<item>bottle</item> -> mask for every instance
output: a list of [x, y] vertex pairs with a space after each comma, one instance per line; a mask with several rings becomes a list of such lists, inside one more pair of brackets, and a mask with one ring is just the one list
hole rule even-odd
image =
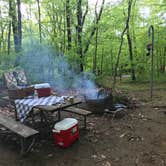
[[34, 91], [34, 98], [37, 99], [38, 97], [38, 93], [36, 89]]

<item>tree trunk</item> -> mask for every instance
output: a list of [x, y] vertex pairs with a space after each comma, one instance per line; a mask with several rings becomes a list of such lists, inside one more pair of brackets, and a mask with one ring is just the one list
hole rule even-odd
[[95, 52], [93, 58], [93, 73], [96, 74], [96, 68], [97, 60], [97, 56], [98, 42], [98, 27], [96, 31], [95, 42]]
[[156, 61], [157, 71], [157, 75], [158, 79], [160, 75], [160, 63], [159, 58], [160, 60], [159, 55], [159, 50], [160, 49], [156, 48], [157, 56]]
[[84, 14], [83, 15], [82, 8], [82, 0], [77, 0], [77, 24], [76, 28], [77, 40], [77, 54], [79, 55], [80, 59], [80, 64], [78, 65], [80, 65], [79, 69], [80, 67], [80, 72], [83, 72], [84, 70], [83, 62], [84, 60], [83, 54], [82, 41], [82, 32], [85, 19], [88, 12], [88, 0], [86, 2], [86, 6]]
[[78, 46], [77, 50], [78, 54], [80, 57], [80, 72], [83, 72], [83, 61], [82, 63], [83, 59], [82, 44], [82, 0], [77, 0], [77, 38]]
[[102, 48], [102, 52], [101, 61], [101, 70], [100, 68], [101, 71], [100, 73], [102, 76], [103, 72], [103, 66], [104, 54], [104, 48]]
[[166, 62], [166, 47], [163, 48], [165, 49], [159, 49], [161, 50], [157, 52], [160, 52], [160, 72], [163, 73], [165, 72]]
[[15, 51], [15, 52], [19, 52], [19, 48], [18, 35], [18, 23], [16, 15], [16, 5], [14, 1], [13, 0], [9, 0], [9, 16], [11, 17], [12, 23], [12, 27], [14, 39]]
[[4, 38], [4, 28], [2, 22], [0, 27], [1, 29], [0, 43], [0, 54], [3, 50], [3, 46]]
[[110, 53], [111, 63], [111, 76], [113, 76], [114, 72], [114, 68], [113, 57], [113, 53], [112, 48]]
[[[94, 22], [94, 25], [91, 31], [90, 36], [87, 41], [85, 45], [85, 49], [84, 49], [83, 53], [86, 54], [89, 48], [89, 46], [91, 42], [92, 37], [93, 37], [97, 28], [96, 26], [97, 26], [101, 18], [102, 13], [104, 8], [105, 0], [102, 0], [102, 4], [100, 10], [99, 9], [99, 14], [97, 14]], [[98, 0], [96, 3], [96, 8], [97, 6], [97, 4]]]
[[53, 16], [52, 14], [53, 26], [53, 35], [52, 39], [53, 43], [55, 43], [55, 39], [57, 35], [56, 32], [56, 18], [55, 13], [56, 11], [54, 1], [52, 3]]
[[21, 15], [21, 11], [20, 7], [21, 3], [20, 0], [17, 0], [17, 4], [18, 18], [18, 44], [19, 52], [21, 50], [22, 42], [22, 26]]
[[66, 0], [66, 17], [67, 29], [67, 33], [68, 45], [67, 49], [68, 48], [69, 51], [71, 48], [72, 37], [71, 32], [71, 25], [70, 12], [71, 14], [70, 9], [70, 0]]
[[123, 43], [124, 38], [123, 38], [125, 33], [128, 28], [130, 19], [131, 9], [132, 4], [132, 0], [129, 0], [128, 5], [128, 13], [125, 26], [124, 30], [122, 32], [121, 36], [121, 40], [118, 52], [117, 56], [117, 60], [115, 66], [114, 73], [113, 84], [113, 88], [115, 85], [116, 81], [117, 71], [119, 63], [121, 51]]
[[131, 78], [134, 82], [135, 78], [136, 80], [134, 67], [133, 60], [133, 54], [132, 47], [132, 43], [129, 30], [129, 26], [128, 25], [127, 31], [127, 35], [128, 45], [130, 58], [128, 59], [130, 59], [131, 69]]
[[42, 43], [42, 39], [41, 30], [41, 15], [40, 4], [40, 0], [37, 0], [38, 12], [38, 23], [39, 33], [39, 37], [40, 43]]
[[166, 69], [166, 45], [164, 48], [164, 52], [163, 56], [164, 54], [163, 61], [164, 59], [163, 66], [163, 73], [165, 73]]
[[[132, 35], [133, 35], [133, 44], [132, 45], [133, 46], [132, 48], [133, 48], [133, 51], [136, 61], [138, 60], [138, 57], [137, 56], [138, 56], [138, 53], [137, 53], [136, 34], [135, 34], [135, 25], [134, 25], [134, 21], [135, 21], [135, 13], [133, 12], [133, 15], [132, 15], [132, 29], [134, 29], [132, 30]], [[134, 7], [136, 6], [136, 2], [138, 1], [136, 0], [133, 2], [133, 8], [135, 10], [135, 8]], [[134, 74], [135, 75], [135, 74]], [[136, 77], [136, 76], [135, 76]], [[135, 79], [136, 79], [136, 78]]]
[[10, 38], [11, 34], [11, 21], [9, 22], [8, 31], [8, 50], [7, 48], [8, 52], [8, 56], [10, 54], [11, 42], [11, 38], [10, 40], [11, 36]]
[[[2, 48], [3, 34], [3, 30], [2, 21], [0, 24], [1, 33], [0, 40], [0, 53], [1, 55]], [[0, 10], [0, 19], [2, 16], [1, 11], [1, 7]], [[1, 60], [0, 63], [1, 65]]]
[[[61, 49], [65, 54], [66, 48], [66, 29], [65, 31], [66, 27], [65, 17], [64, 20], [64, 26], [63, 27], [64, 29], [59, 28], [61, 29], [60, 32], [61, 35], [63, 30], [63, 45], [61, 41]], [[63, 21], [62, 15], [60, 18], [61, 21], [60, 21], [62, 25], [62, 19]], [[66, 13], [65, 9], [64, 12], [64, 18], [66, 14]], [[62, 46], [63, 46], [63, 47], [62, 48]]]
[[117, 58], [114, 70], [114, 76], [113, 81], [114, 79], [113, 84], [113, 88], [115, 86], [117, 73], [118, 66], [119, 64], [121, 51], [123, 43], [124, 37], [123, 39], [124, 35], [125, 31], [126, 31], [126, 27], [125, 27], [121, 35], [121, 39], [119, 48], [117, 56]]

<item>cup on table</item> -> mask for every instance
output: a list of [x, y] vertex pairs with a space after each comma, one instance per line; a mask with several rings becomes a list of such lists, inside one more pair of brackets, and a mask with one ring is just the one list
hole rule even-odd
[[70, 96], [69, 99], [68, 99], [70, 103], [73, 103], [74, 101], [74, 96]]

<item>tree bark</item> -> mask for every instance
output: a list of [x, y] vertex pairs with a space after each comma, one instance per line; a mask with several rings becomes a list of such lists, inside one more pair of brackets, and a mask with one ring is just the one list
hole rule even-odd
[[111, 76], [115, 75], [114, 74], [114, 69], [113, 56], [113, 51], [111, 47], [110, 57], [111, 63]]
[[[1, 22], [0, 27], [1, 32], [0, 41], [0, 54], [1, 52], [2, 46], [2, 42], [3, 38], [2, 40], [3, 32], [3, 27]], [[0, 17], [2, 17], [1, 11], [1, 7], [0, 10]], [[1, 60], [0, 63], [1, 65]]]
[[[102, 0], [102, 4], [100, 10], [99, 9], [99, 14], [96, 15], [95, 13], [96, 17], [94, 21], [94, 25], [91, 31], [90, 36], [87, 41], [85, 45], [85, 50], [84, 48], [83, 54], [86, 54], [89, 48], [89, 46], [91, 42], [91, 40], [94, 35], [97, 28], [97, 26], [101, 18], [102, 13], [104, 8], [105, 0]], [[96, 3], [97, 5], [97, 2]]]
[[100, 73], [102, 76], [103, 72], [103, 66], [104, 54], [104, 48], [102, 48], [102, 52], [101, 61], [101, 70], [100, 68], [101, 71]]
[[130, 19], [131, 9], [132, 4], [132, 0], [129, 0], [128, 5], [128, 13], [125, 26], [122, 32], [121, 36], [121, 40], [117, 56], [117, 58], [114, 71], [113, 86], [114, 88], [116, 81], [117, 71], [119, 63], [121, 51], [124, 39], [125, 38], [123, 38], [125, 33], [128, 28]]
[[41, 13], [40, 4], [40, 0], [37, 0], [38, 12], [38, 21], [39, 35], [39, 40], [41, 44], [42, 42], [42, 35], [41, 32], [42, 34], [41, 29]]
[[[66, 48], [66, 29], [65, 31], [66, 27], [66, 23], [64, 20], [64, 26], [63, 27], [64, 29], [59, 28], [62, 30], [60, 30], [60, 34], [62, 34], [63, 31], [63, 45], [61, 41], [61, 49], [65, 54]], [[61, 24], [63, 19], [61, 15], [60, 19], [61, 21], [60, 20]], [[64, 9], [64, 17], [66, 15], [66, 11]], [[65, 21], [65, 18], [64, 19]]]
[[18, 18], [18, 42], [19, 52], [21, 50], [22, 42], [22, 21], [21, 16], [22, 18], [21, 14], [21, 10], [20, 7], [21, 3], [20, 0], [17, 0], [17, 4]]
[[166, 45], [164, 48], [164, 61], [163, 65], [164, 69], [163, 67], [163, 73], [165, 73], [166, 69]]
[[10, 20], [8, 27], [8, 47], [7, 52], [8, 50], [8, 56], [10, 54], [11, 42], [11, 22]]
[[129, 54], [130, 58], [128, 59], [130, 59], [131, 69], [131, 78], [133, 81], [136, 80], [134, 67], [133, 60], [133, 54], [132, 47], [132, 43], [129, 30], [129, 26], [128, 25], [127, 32], [127, 38], [128, 42]]
[[97, 58], [97, 53], [98, 49], [97, 51], [98, 47], [98, 27], [96, 30], [95, 43], [95, 52], [93, 58], [93, 73], [96, 74], [96, 70]]
[[117, 56], [117, 59], [115, 65], [114, 73], [114, 77], [113, 81], [114, 79], [113, 84], [113, 88], [115, 86], [117, 73], [118, 66], [119, 64], [121, 51], [123, 43], [124, 37], [123, 39], [124, 35], [125, 31], [126, 31], [126, 27], [125, 27], [121, 35], [121, 39], [119, 48]]
[[[3, 48], [4, 34], [4, 28], [2, 22], [0, 25], [1, 32], [0, 41], [0, 54], [2, 52]], [[0, 17], [2, 17], [1, 12], [1, 8], [0, 11]]]
[[[84, 60], [83, 59], [82, 46], [82, 6], [81, 8], [82, 4], [82, 0], [78, 0], [77, 3], [77, 35], [78, 49], [77, 51], [80, 56], [80, 61]], [[82, 73], [83, 69], [83, 64], [84, 63], [80, 62], [80, 70]]]
[[9, 16], [11, 17], [12, 23], [12, 27], [14, 39], [15, 51], [15, 52], [19, 52], [18, 36], [18, 21], [16, 15], [16, 5], [14, 1], [13, 0], [9, 0]]
[[71, 15], [70, 8], [70, 0], [66, 0], [66, 18], [67, 30], [67, 34], [68, 44], [67, 49], [70, 50], [71, 48], [72, 37], [71, 30], [71, 24], [70, 13]]
[[160, 70], [161, 73], [165, 73], [166, 63], [166, 47], [164, 47], [163, 52], [161, 49], [160, 53], [160, 57], [161, 61]]
[[77, 25], [76, 29], [77, 33], [77, 52], [80, 57], [80, 72], [83, 72], [84, 68], [83, 67], [83, 56], [82, 41], [82, 31], [86, 15], [87, 15], [88, 11], [88, 0], [87, 2], [86, 9], [84, 15], [82, 13], [82, 0], [77, 0]]

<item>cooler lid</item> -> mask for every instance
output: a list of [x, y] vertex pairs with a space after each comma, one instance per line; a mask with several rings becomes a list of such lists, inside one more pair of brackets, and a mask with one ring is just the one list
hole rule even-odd
[[34, 87], [36, 89], [46, 88], [50, 88], [50, 84], [48, 83], [43, 83], [39, 84], [35, 84]]
[[76, 119], [72, 118], [67, 118], [63, 119], [63, 120], [59, 122], [54, 125], [54, 129], [59, 131], [62, 130], [66, 130], [77, 124], [78, 122]]

